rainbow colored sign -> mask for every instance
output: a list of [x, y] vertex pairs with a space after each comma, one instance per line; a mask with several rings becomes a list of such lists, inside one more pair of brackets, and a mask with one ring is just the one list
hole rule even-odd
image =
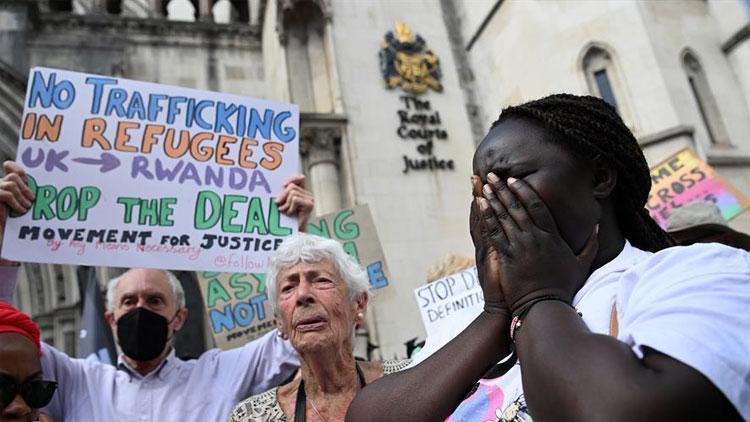
[[652, 186], [646, 206], [652, 217], [665, 229], [673, 210], [693, 201], [706, 201], [715, 203], [720, 209], [723, 217], [727, 220], [734, 218], [750, 206], [750, 199], [739, 191], [707, 164], [699, 159], [696, 153], [689, 148], [685, 148], [666, 159], [651, 169]]

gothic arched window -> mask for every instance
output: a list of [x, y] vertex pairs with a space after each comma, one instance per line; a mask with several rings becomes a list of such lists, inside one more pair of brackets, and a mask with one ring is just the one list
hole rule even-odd
[[701, 64], [696, 55], [687, 49], [683, 54], [682, 59], [682, 63], [687, 79], [688, 84], [697, 107], [699, 114], [704, 125], [710, 142], [713, 145], [723, 144], [727, 146], [730, 142], [718, 108], [717, 103], [710, 88], [707, 77]]
[[591, 94], [600, 97], [619, 111], [618, 100], [613, 81], [615, 75], [615, 71], [610, 54], [602, 48], [595, 46], [591, 46], [586, 52], [583, 58], [583, 69]]
[[619, 70], [614, 55], [610, 49], [598, 43], [592, 43], [583, 50], [580, 61], [580, 65], [590, 94], [601, 98], [614, 107], [623, 120], [634, 131], [636, 124], [625, 86], [623, 76]]

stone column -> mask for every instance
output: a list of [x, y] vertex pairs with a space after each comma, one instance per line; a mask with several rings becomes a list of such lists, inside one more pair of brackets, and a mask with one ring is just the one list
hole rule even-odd
[[[249, 13], [249, 17], [248, 24], [252, 26], [259, 25], [260, 21], [260, 13], [262, 9], [261, 6], [261, 0], [247, 0]], [[267, 5], [266, 7], [271, 7], [271, 5]]]
[[330, 79], [331, 94], [333, 98], [333, 112], [339, 114], [344, 113], [344, 108], [343, 99], [339, 85], [339, 78], [336, 63], [336, 53], [333, 38], [333, 29], [330, 15], [325, 18], [325, 24], [323, 34], [324, 49], [326, 53], [327, 66]]
[[199, 0], [199, 4], [198, 13], [199, 11], [198, 20], [201, 21], [213, 21], [212, 12], [212, 6], [213, 0]]
[[307, 163], [307, 171], [309, 178], [308, 188], [313, 194], [316, 202], [315, 206], [316, 214], [321, 215], [336, 211], [342, 207], [341, 188], [339, 172], [339, 151], [341, 139], [341, 129], [332, 127], [314, 127], [312, 128], [301, 128], [301, 134], [300, 153]]
[[150, 16], [158, 18], [164, 17], [165, 15], [163, 10], [162, 5], [163, 0], [150, 0], [151, 7]]
[[0, 56], [5, 65], [9, 66], [17, 73], [20, 81], [29, 73], [29, 54], [27, 46], [27, 35], [32, 32], [31, 25], [33, 13], [33, 4], [30, 2], [0, 2], [0, 44]]

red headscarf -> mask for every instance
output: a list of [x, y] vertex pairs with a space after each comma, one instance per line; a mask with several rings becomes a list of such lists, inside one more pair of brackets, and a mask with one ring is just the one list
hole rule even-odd
[[35, 344], [41, 356], [40, 332], [37, 324], [32, 321], [30, 317], [10, 305], [6, 303], [0, 302], [0, 333], [10, 332], [19, 334], [29, 339]]

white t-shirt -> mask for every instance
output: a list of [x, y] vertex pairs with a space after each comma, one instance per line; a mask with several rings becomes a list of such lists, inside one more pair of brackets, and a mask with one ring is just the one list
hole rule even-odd
[[[591, 331], [609, 335], [612, 305], [616, 302], [619, 340], [629, 345], [639, 358], [643, 357], [643, 347], [647, 346], [693, 367], [713, 382], [737, 409], [743, 418], [750, 420], [750, 298], [750, 253], [718, 244], [698, 244], [686, 247], [675, 247], [652, 253], [636, 249], [626, 242], [624, 249], [617, 257], [594, 272], [572, 302]], [[475, 392], [464, 400], [448, 420], [453, 421], [473, 420], [477, 421], [502, 420], [531, 421], [522, 391], [520, 365], [516, 365], [500, 379], [481, 379]]]

